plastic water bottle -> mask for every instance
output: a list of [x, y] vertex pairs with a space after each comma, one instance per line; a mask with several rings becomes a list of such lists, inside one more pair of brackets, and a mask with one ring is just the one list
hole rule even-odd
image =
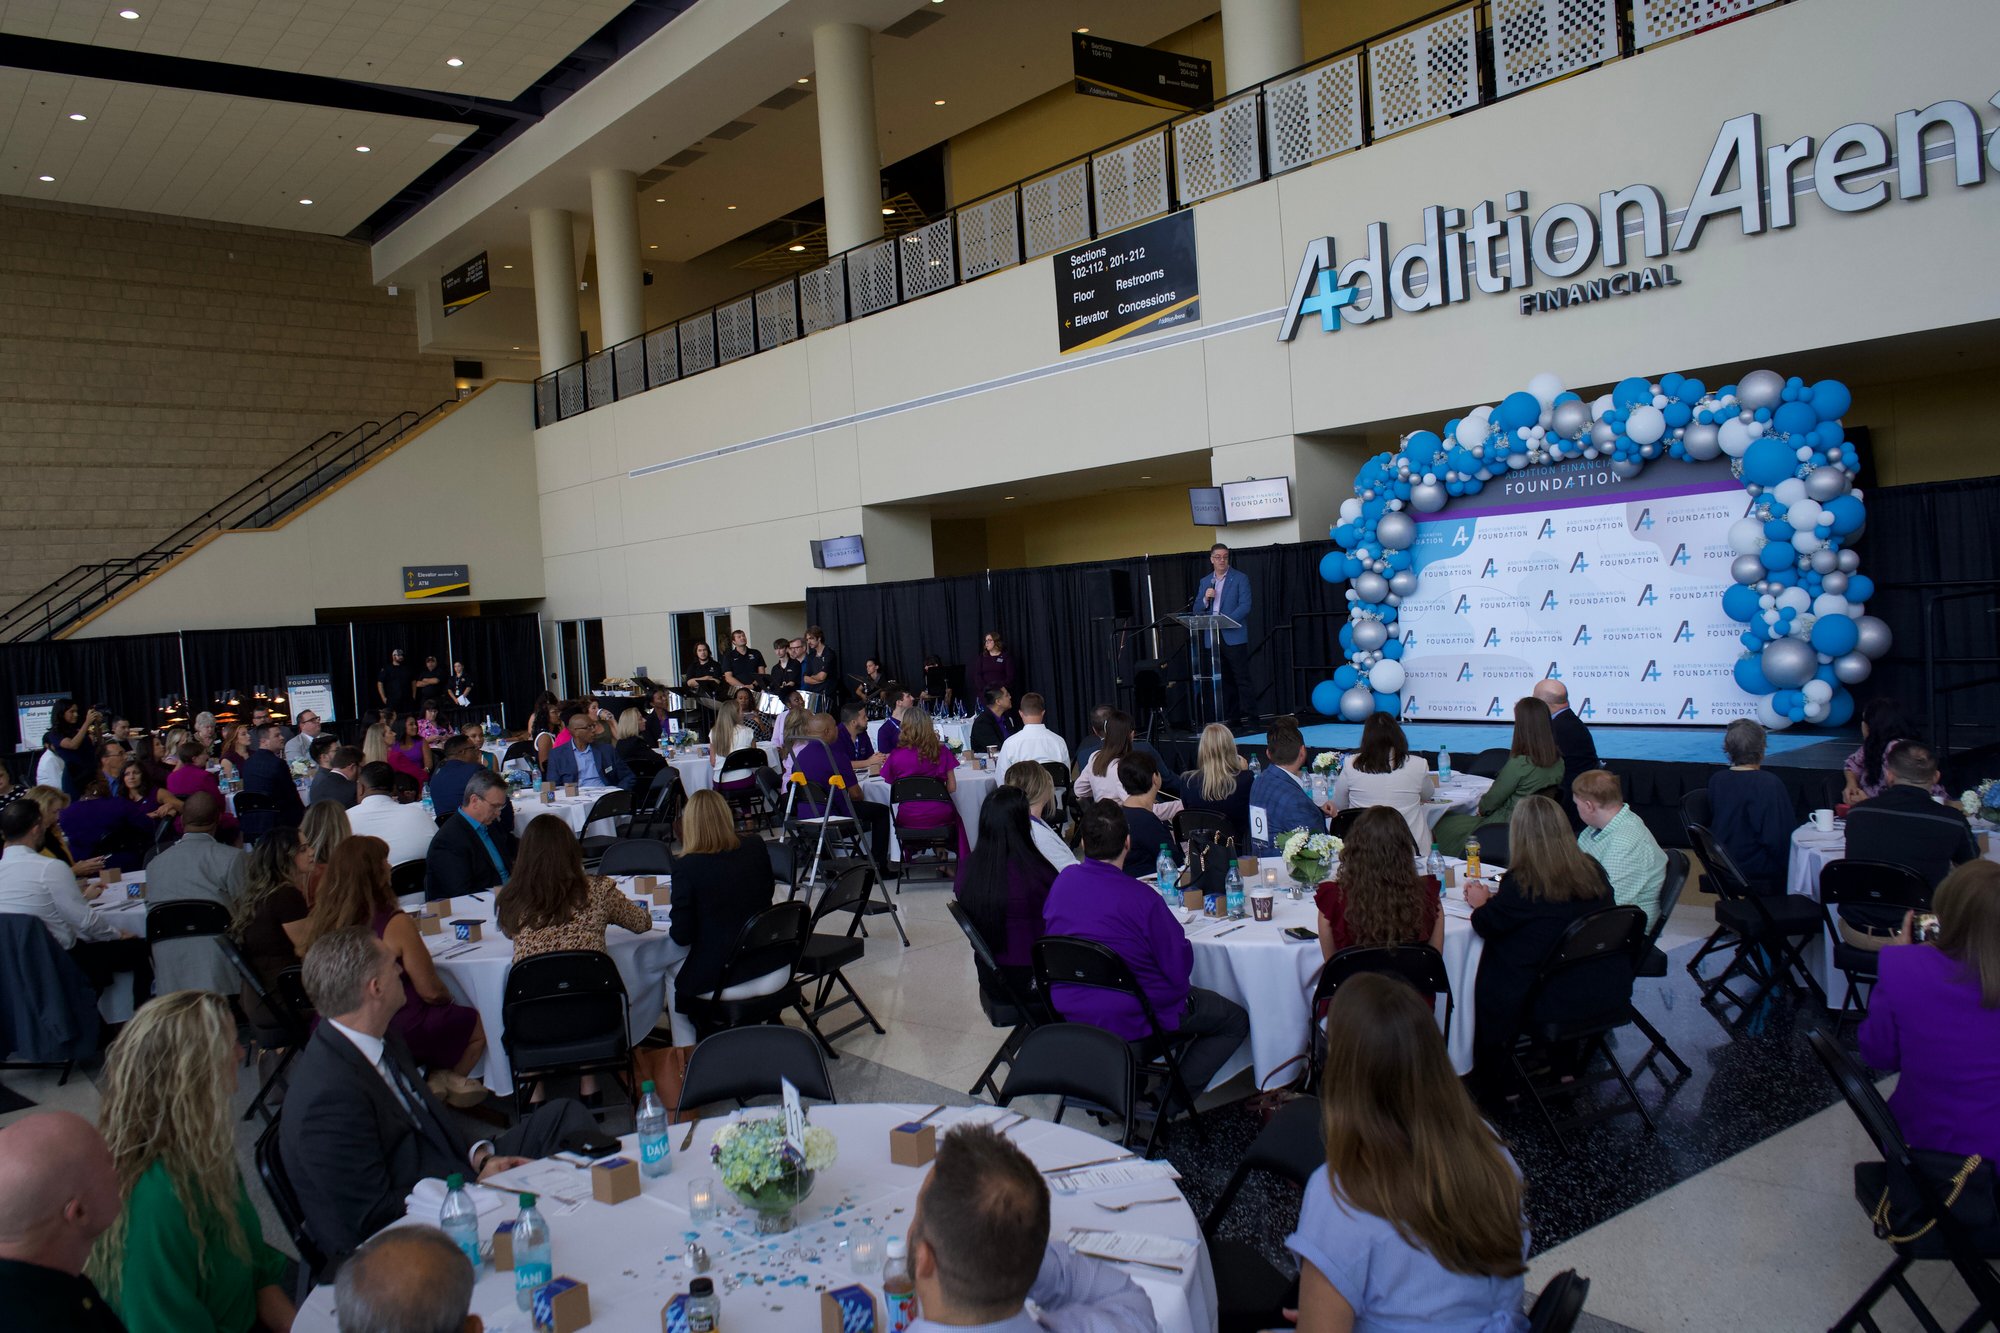
[[1249, 767], [1253, 777], [1253, 782], [1264, 771], [1261, 756], [1254, 752], [1249, 761]]
[[1432, 842], [1427, 863], [1427, 873], [1433, 877], [1437, 883], [1440, 897], [1444, 895], [1444, 885], [1447, 866], [1437, 844]]
[[1449, 782], [1452, 777], [1452, 768], [1450, 752], [1445, 746], [1440, 745], [1438, 752], [1437, 778], [1442, 782]]
[[884, 1333], [904, 1333], [916, 1319], [916, 1295], [904, 1238], [899, 1236], [887, 1239], [882, 1285], [886, 1327]]
[[1156, 887], [1170, 907], [1179, 907], [1179, 896], [1176, 885], [1177, 873], [1175, 864], [1167, 848], [1162, 844], [1156, 860]]
[[426, 815], [435, 818], [434, 804], [428, 789], [426, 789], [421, 800], [422, 809]]
[[686, 1307], [688, 1333], [716, 1333], [720, 1325], [720, 1299], [715, 1295], [713, 1280], [706, 1277], [696, 1277], [690, 1282], [689, 1297]]
[[476, 1274], [481, 1268], [480, 1239], [476, 1208], [465, 1188], [463, 1175], [454, 1173], [447, 1178], [448, 1193], [441, 1210], [439, 1222], [440, 1227], [467, 1256]]
[[642, 1096], [636, 1117], [636, 1128], [640, 1152], [642, 1173], [649, 1177], [663, 1177], [670, 1173], [672, 1164], [668, 1132], [668, 1115], [651, 1079], [642, 1083]]
[[490, 714], [485, 716], [482, 733], [486, 737], [491, 738], [499, 734]]
[[537, 1195], [523, 1192], [519, 1197], [520, 1209], [512, 1236], [517, 1308], [525, 1312], [532, 1308], [534, 1290], [550, 1281], [553, 1275], [551, 1240], [548, 1224], [535, 1207]]
[[1246, 907], [1245, 889], [1240, 874], [1237, 860], [1232, 858], [1225, 883], [1226, 889], [1226, 914], [1232, 919], [1240, 919], [1245, 915]]

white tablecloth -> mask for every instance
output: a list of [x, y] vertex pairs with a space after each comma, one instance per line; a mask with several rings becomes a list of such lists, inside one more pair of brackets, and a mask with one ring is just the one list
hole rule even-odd
[[[440, 933], [424, 937], [442, 979], [457, 1001], [474, 1007], [480, 1013], [488, 1043], [487, 1052], [474, 1075], [499, 1094], [511, 1094], [510, 1068], [501, 1044], [503, 997], [514, 948], [493, 923], [493, 893], [453, 899], [450, 919], [477, 919], [483, 923], [482, 938], [466, 951], [446, 958], [438, 955], [460, 947], [448, 919]], [[671, 981], [688, 950], [669, 939], [666, 921], [656, 919], [652, 930], [638, 935], [613, 924], [606, 929], [607, 951], [619, 969], [629, 999], [632, 1038], [636, 1042], [648, 1033], [671, 1000]], [[633, 880], [620, 877], [616, 882], [629, 894]], [[690, 1028], [685, 1040], [694, 1039]]]
[[[670, 762], [680, 777], [683, 792], [690, 796], [697, 791], [713, 788], [715, 774], [712, 767], [712, 757], [705, 745], [693, 751], [673, 757]], [[775, 770], [782, 770], [779, 747], [770, 742], [759, 742], [757, 747], [766, 753], [770, 766]]]
[[616, 836], [615, 819], [600, 819], [586, 829], [585, 820], [596, 800], [616, 789], [609, 787], [583, 787], [575, 797], [565, 796], [560, 789], [555, 789], [553, 805], [544, 803], [538, 791], [532, 788], [516, 792], [513, 797], [517, 830], [525, 827], [527, 820], [550, 814], [564, 819], [579, 836]]
[[[1210, 1086], [1218, 1085], [1247, 1067], [1260, 1084], [1287, 1061], [1304, 1052], [1309, 1029], [1308, 1005], [1323, 965], [1317, 937], [1319, 914], [1310, 893], [1295, 904], [1286, 893], [1286, 874], [1281, 866], [1272, 922], [1220, 922], [1200, 917], [1186, 928], [1193, 945], [1192, 983], [1242, 1004], [1251, 1019], [1250, 1039], [1218, 1071]], [[1460, 883], [1446, 890], [1443, 956], [1455, 1004], [1446, 1037], [1454, 1069], [1463, 1075], [1472, 1068], [1474, 1024], [1473, 985], [1484, 943], [1471, 926]], [[1313, 941], [1294, 941], [1281, 932], [1294, 925], [1315, 931]], [[1455, 881], [1462, 877], [1463, 862], [1453, 861]]]
[[[141, 939], [146, 935], [145, 904], [143, 899], [130, 897], [127, 891], [130, 885], [144, 885], [147, 873], [142, 869], [124, 872], [119, 884], [108, 885], [91, 907], [98, 918]], [[108, 1023], [124, 1022], [133, 1016], [131, 974], [120, 972], [98, 997], [99, 1014]]]
[[1455, 772], [1451, 779], [1438, 783], [1434, 799], [1426, 804], [1425, 812], [1429, 827], [1434, 830], [1445, 814], [1455, 811], [1470, 813], [1476, 809], [1477, 801], [1492, 787], [1493, 779]]
[[[942, 720], [933, 719], [933, 725], [941, 741], [950, 742], [955, 740], [961, 749], [969, 748], [973, 718]], [[878, 720], [867, 723], [867, 734], [872, 745], [877, 745], [879, 732], [884, 721]]]
[[[971, 757], [962, 757], [955, 771], [955, 786], [952, 796], [953, 804], [965, 833], [967, 846], [975, 846], [981, 807], [995, 789], [999, 775], [991, 771], [974, 767]], [[886, 805], [890, 803], [890, 783], [879, 777], [871, 776], [862, 779], [862, 799]], [[899, 859], [901, 853], [892, 831], [891, 859]]]
[[[659, 1333], [662, 1307], [694, 1277], [685, 1260], [686, 1238], [693, 1231], [708, 1253], [722, 1309], [721, 1327], [732, 1333], [800, 1333], [819, 1328], [819, 1291], [859, 1280], [880, 1298], [880, 1260], [866, 1272], [851, 1271], [841, 1240], [856, 1233], [904, 1236], [928, 1167], [900, 1167], [888, 1161], [889, 1128], [927, 1113], [929, 1105], [811, 1106], [808, 1119], [838, 1135], [841, 1157], [819, 1177], [793, 1232], [778, 1237], [757, 1237], [746, 1213], [716, 1184], [721, 1216], [695, 1229], [686, 1207], [689, 1181], [717, 1177], [707, 1149], [721, 1117], [699, 1123], [688, 1151], [678, 1151], [687, 1128], [672, 1128], [672, 1174], [641, 1182], [641, 1195], [616, 1206], [590, 1201], [587, 1182], [576, 1212], [542, 1207], [550, 1225], [554, 1271], [588, 1284], [592, 1333]], [[1178, 1274], [1135, 1266], [1119, 1266], [1150, 1296], [1162, 1333], [1206, 1333], [1217, 1325], [1217, 1296], [1213, 1270], [1194, 1214], [1184, 1201], [1108, 1214], [1094, 1203], [1167, 1197], [1179, 1193], [1173, 1181], [1155, 1179], [1087, 1194], [1055, 1194], [1051, 1201], [1051, 1236], [1062, 1240], [1072, 1228], [1148, 1233], [1191, 1241], [1197, 1248], [1188, 1270]], [[989, 1106], [947, 1110], [931, 1119], [942, 1128], [963, 1119], [1010, 1121], [1007, 1136], [1045, 1170], [1102, 1159], [1118, 1151], [1115, 1145], [1077, 1129], [1014, 1117]], [[516, 1309], [511, 1272], [482, 1268], [471, 1305], [490, 1333], [529, 1333], [530, 1319]], [[330, 1333], [335, 1328], [332, 1287], [313, 1291], [294, 1324], [299, 1333]], [[484, 1239], [516, 1212], [503, 1196], [475, 1188]], [[636, 1141], [627, 1135], [622, 1150], [636, 1160]], [[435, 1224], [429, 1212], [414, 1220]]]

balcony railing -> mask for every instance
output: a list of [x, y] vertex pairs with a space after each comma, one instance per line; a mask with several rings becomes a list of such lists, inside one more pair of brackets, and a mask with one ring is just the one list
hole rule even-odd
[[875, 240], [831, 257], [827, 264], [615, 345], [536, 380], [536, 425], [542, 426], [1024, 263], [1598, 66], [1792, 0], [1477, 0], [1453, 5], [996, 191], [898, 237]]

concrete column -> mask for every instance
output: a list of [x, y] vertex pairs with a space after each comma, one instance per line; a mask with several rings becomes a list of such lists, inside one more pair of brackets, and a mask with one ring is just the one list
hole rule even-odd
[[1222, 0], [1223, 54], [1228, 91], [1233, 93], [1294, 68], [1304, 62], [1299, 0]]
[[571, 212], [565, 209], [541, 208], [532, 210], [530, 219], [538, 349], [543, 375], [578, 360], [579, 340], [578, 287]]
[[592, 171], [590, 179], [596, 262], [597, 288], [602, 344], [609, 348], [645, 333], [644, 305], [636, 199], [636, 173], [622, 169], [604, 168]]
[[877, 141], [870, 30], [861, 24], [829, 23], [815, 28], [813, 34], [823, 184], [829, 252], [836, 254], [882, 236], [880, 154]]

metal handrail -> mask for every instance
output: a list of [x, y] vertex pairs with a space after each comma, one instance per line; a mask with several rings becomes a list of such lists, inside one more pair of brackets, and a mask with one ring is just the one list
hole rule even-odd
[[78, 566], [0, 614], [0, 642], [52, 637], [173, 560], [209, 533], [270, 526], [392, 445], [419, 424], [439, 414], [457, 401], [449, 398], [421, 411], [408, 409], [382, 421], [368, 420], [344, 431], [328, 431], [142, 553]]

